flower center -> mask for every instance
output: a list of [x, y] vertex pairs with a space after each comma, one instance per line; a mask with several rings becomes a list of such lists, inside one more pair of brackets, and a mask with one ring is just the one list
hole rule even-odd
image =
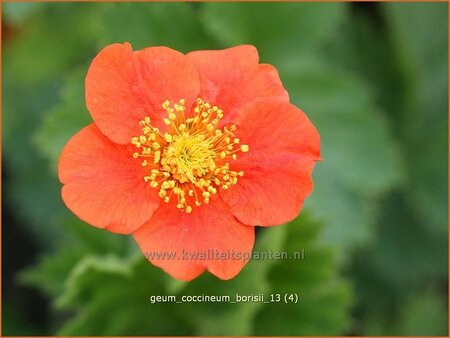
[[159, 129], [152, 126], [150, 118], [146, 116], [140, 123], [142, 130], [142, 135], [132, 138], [131, 142], [138, 150], [132, 157], [142, 159], [142, 166], [148, 168], [148, 174], [143, 178], [151, 187], [159, 190], [158, 194], [168, 204], [172, 197], [177, 199], [177, 208], [190, 214], [194, 205], [199, 206], [203, 203], [209, 203], [210, 197], [218, 193], [218, 189], [228, 189], [237, 182], [239, 177], [244, 175], [244, 171], [234, 171], [230, 169], [229, 161], [237, 159], [238, 152], [247, 152], [249, 149], [248, 145], [240, 145], [240, 140], [234, 136], [235, 125], [218, 128], [219, 121], [223, 118], [223, 112], [217, 107], [205, 102], [199, 98], [188, 119], [185, 114], [185, 102], [182, 98], [178, 103], [171, 105], [169, 101], [165, 101], [162, 105], [168, 116], [162, 120], [168, 127], [168, 132], [162, 133]]

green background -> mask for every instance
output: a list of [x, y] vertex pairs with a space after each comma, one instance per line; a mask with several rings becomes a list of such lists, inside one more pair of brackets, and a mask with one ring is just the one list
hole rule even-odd
[[[2, 141], [3, 149], [3, 335], [421, 335], [447, 335], [447, 185], [448, 86], [447, 3], [14, 3], [3, 3]], [[288, 225], [258, 231], [255, 249], [260, 251], [305, 250], [304, 261], [251, 261], [235, 279], [224, 282], [206, 273], [189, 284], [177, 281], [145, 261], [132, 239], [90, 227], [76, 218], [62, 203], [55, 165], [62, 147], [75, 132], [92, 121], [84, 103], [84, 78], [91, 59], [108, 43], [129, 41], [135, 49], [161, 44], [185, 52], [201, 49], [217, 49], [245, 43], [256, 45], [262, 61], [276, 66], [294, 104], [302, 108], [317, 127], [321, 136], [323, 161], [317, 165], [313, 176], [315, 187], [300, 216]], [[236, 294], [299, 293], [299, 304], [213, 304], [149, 304], [150, 295]]]

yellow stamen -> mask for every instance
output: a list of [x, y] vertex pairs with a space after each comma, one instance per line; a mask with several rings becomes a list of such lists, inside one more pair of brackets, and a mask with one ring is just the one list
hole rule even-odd
[[132, 138], [131, 143], [139, 150], [131, 155], [136, 159], [142, 157], [142, 166], [148, 168], [149, 172], [143, 179], [153, 188], [158, 189], [158, 195], [168, 204], [171, 198], [175, 198], [177, 208], [189, 214], [193, 211], [193, 206], [199, 207], [203, 204], [208, 204], [211, 198], [218, 193], [218, 189], [228, 189], [237, 183], [239, 177], [244, 175], [243, 171], [234, 171], [230, 169], [230, 162], [237, 159], [239, 152], [245, 153], [249, 151], [249, 145], [240, 144], [240, 139], [236, 138], [234, 132], [237, 126], [233, 125], [218, 129], [219, 122], [224, 115], [222, 110], [205, 102], [199, 98], [192, 110], [188, 119], [185, 115], [186, 111], [184, 98], [171, 105], [170, 101], [165, 101], [162, 105], [168, 116], [162, 120], [166, 126], [167, 131], [162, 133], [150, 124], [150, 118], [146, 117], [139, 123], [142, 128], [142, 135]]
[[241, 146], [240, 150], [245, 153], [246, 152], [250, 151], [249, 150], [249, 146], [247, 145], [241, 145]]

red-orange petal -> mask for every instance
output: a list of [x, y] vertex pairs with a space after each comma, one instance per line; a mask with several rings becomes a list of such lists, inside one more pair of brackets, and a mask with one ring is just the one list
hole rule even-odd
[[231, 170], [244, 170], [244, 176], [239, 178], [238, 183], [227, 190], [220, 190], [221, 196], [230, 207], [234, 215], [243, 223], [264, 226], [278, 225], [288, 222], [297, 216], [305, 199], [312, 192], [312, 184], [311, 175], [315, 161], [320, 160], [320, 140], [318, 132], [304, 113], [292, 104], [261, 100], [247, 105], [235, 121], [238, 126], [235, 135], [241, 139], [241, 143], [249, 145], [249, 152], [239, 154], [237, 160], [231, 163]]
[[101, 131], [113, 141], [120, 144], [125, 144], [130, 142], [131, 137], [140, 135], [141, 130], [138, 122], [146, 116], [151, 117], [153, 126], [163, 126], [162, 119], [164, 113], [160, 105], [166, 100], [174, 100], [185, 99], [188, 106], [197, 97], [200, 91], [200, 80], [194, 64], [181, 53], [166, 47], [152, 47], [133, 52], [129, 43], [122, 44], [112, 44], [104, 48], [93, 60], [86, 77], [86, 104], [95, 122]]
[[167, 47], [151, 47], [138, 51], [134, 52], [134, 58], [142, 89], [146, 94], [149, 100], [155, 108], [156, 112], [160, 118], [156, 120], [152, 121], [152, 125], [165, 130], [167, 127], [161, 119], [167, 117], [167, 113], [162, 108], [162, 103], [168, 99], [171, 103], [177, 102], [181, 99], [185, 100], [186, 111], [190, 111], [193, 104], [198, 97], [201, 89], [200, 77], [194, 62], [190, 60], [183, 54]]
[[233, 120], [243, 106], [249, 102], [259, 98], [268, 98], [285, 102], [289, 101], [288, 95], [282, 84], [277, 71], [273, 66], [266, 64], [258, 64], [259, 58], [257, 50], [254, 46], [248, 45], [242, 45], [222, 50], [198, 51], [188, 53], [186, 56], [195, 62], [201, 77], [202, 87], [201, 98], [208, 102], [217, 106], [225, 112], [224, 120], [222, 122]]
[[96, 227], [106, 229], [113, 232], [126, 234], [134, 231], [148, 220], [160, 203], [160, 199], [152, 188], [147, 185], [143, 179], [145, 173], [139, 161], [132, 157], [133, 151], [132, 147], [115, 144], [102, 134], [95, 124], [91, 124], [75, 134], [63, 149], [59, 161], [58, 169], [60, 181], [64, 184], [62, 191], [62, 198], [68, 208], [84, 221]]
[[209, 204], [205, 204], [194, 208], [191, 214], [182, 213], [172, 202], [168, 204], [162, 203], [160, 208], [156, 211], [150, 221], [133, 234], [142, 251], [148, 260], [174, 277], [181, 280], [188, 281], [197, 277], [206, 269], [218, 277], [225, 280], [232, 278], [238, 274], [250, 257], [254, 241], [254, 228], [243, 224], [234, 217], [219, 196], [214, 196]]

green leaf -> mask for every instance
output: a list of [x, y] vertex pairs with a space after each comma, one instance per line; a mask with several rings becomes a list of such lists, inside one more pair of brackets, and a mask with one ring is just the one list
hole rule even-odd
[[448, 333], [448, 318], [446, 301], [442, 297], [442, 296], [434, 291], [428, 290], [424, 293], [413, 295], [404, 305], [400, 317], [400, 324], [396, 331], [396, 335], [409, 336], [446, 336]]
[[[186, 305], [185, 313], [195, 324], [197, 328], [196, 334], [209, 336], [220, 335], [250, 335], [252, 332], [252, 320], [256, 312], [265, 304], [254, 302], [244, 302], [235, 304], [225, 303], [191, 303]], [[276, 261], [264, 260], [250, 260], [238, 276], [228, 281], [224, 282], [209, 274], [203, 276], [189, 283], [179, 294], [184, 295], [211, 294], [209, 295], [226, 295], [235, 300], [236, 293], [242, 296], [266, 294], [269, 292], [270, 288], [266, 277], [270, 268], [277, 263]], [[257, 238], [254, 253], [266, 253], [270, 251], [275, 252], [282, 250], [284, 240], [287, 226], [267, 229], [263, 229], [261, 234]]]
[[421, 144], [415, 148], [417, 155], [410, 157], [411, 178], [410, 179], [412, 183], [409, 187], [410, 197], [415, 208], [419, 211], [418, 215], [421, 220], [421, 225], [428, 231], [433, 232], [437, 235], [443, 238], [447, 238], [448, 229], [447, 225], [448, 201], [447, 189], [448, 183], [448, 168], [447, 164], [448, 152], [448, 130], [446, 118], [442, 118], [442, 122], [433, 128], [434, 132], [428, 136], [426, 140]]
[[103, 46], [111, 43], [122, 42], [130, 42], [135, 50], [153, 46], [167, 46], [185, 52], [200, 49], [207, 49], [211, 47], [213, 42], [207, 36], [201, 26], [199, 20], [195, 20], [199, 15], [192, 4], [186, 3], [147, 3], [115, 3], [103, 4], [103, 13], [100, 18], [103, 25], [103, 29], [100, 35], [100, 45]]
[[313, 176], [315, 187], [304, 207], [311, 210], [315, 216], [324, 221], [327, 226], [324, 230], [324, 239], [339, 247], [358, 246], [371, 239], [376, 212], [376, 201], [393, 187], [400, 184], [403, 178], [402, 164], [398, 149], [391, 135], [386, 121], [373, 101], [373, 93], [364, 81], [356, 76], [334, 68], [330, 64], [317, 60], [309, 60], [291, 69], [283, 68], [281, 73], [293, 102], [304, 110], [316, 126], [321, 137], [321, 154], [324, 161], [317, 163]]
[[448, 38], [447, 34], [448, 20], [447, 12], [448, 8], [448, 3], [415, 3], [413, 4], [384, 4], [389, 29], [396, 47], [395, 54], [404, 74], [406, 85], [404, 96], [405, 99], [399, 126], [406, 144], [408, 165], [411, 169], [408, 195], [415, 208], [420, 211], [424, 227], [429, 231], [433, 231], [442, 236], [447, 236], [447, 218], [448, 198], [447, 194], [448, 170], [447, 164], [448, 152], [447, 136], [448, 132]]
[[62, 307], [70, 305], [81, 306], [88, 301], [92, 296], [92, 286], [102, 283], [107, 283], [107, 277], [104, 281], [100, 278], [111, 274], [120, 278], [129, 278], [132, 273], [131, 269], [132, 265], [129, 260], [122, 260], [112, 255], [107, 255], [105, 256], [88, 256], [78, 262], [69, 275], [66, 281], [65, 292], [57, 299], [56, 303], [58, 307]]
[[[223, 295], [262, 293], [269, 289], [265, 279], [268, 269], [275, 263], [270, 261], [251, 261], [235, 279], [225, 282], [207, 274], [189, 283], [175, 282], [167, 275], [144, 260], [140, 252], [137, 257], [124, 260], [111, 256], [86, 256], [80, 260], [70, 273], [63, 293], [58, 300], [59, 307], [77, 309], [77, 314], [64, 325], [60, 334], [74, 335], [91, 334], [127, 335], [188, 334], [195, 332], [197, 334], [225, 333], [236, 334], [251, 332], [251, 319], [261, 304], [255, 303], [228, 304], [218, 303], [149, 304], [149, 297], [153, 295], [158, 296], [172, 295], [176, 294], [179, 299], [183, 295], [198, 295], [202, 294]], [[279, 250], [283, 237], [284, 229], [280, 227], [266, 230], [254, 249], [260, 251]], [[105, 314], [100, 313], [108, 308], [109, 317], [118, 319], [120, 323], [108, 321], [113, 324], [107, 327], [97, 324]], [[158, 313], [152, 326], [148, 318], [141, 313]], [[130, 306], [116, 307], [112, 304], [121, 304], [125, 301]], [[159, 316], [170, 317], [169, 322], [166, 317], [162, 322]], [[124, 288], [125, 283], [130, 288]]]
[[9, 301], [5, 300], [3, 304], [4, 309], [8, 311], [4, 311], [2, 317], [2, 336], [20, 336], [24, 335], [31, 336], [37, 336], [42, 335], [43, 330], [40, 326], [35, 323], [30, 322], [28, 318], [29, 314], [28, 315], [22, 306], [20, 306], [20, 302], [14, 301]]
[[[411, 205], [407, 202], [407, 197], [399, 193], [392, 195], [383, 203], [384, 211], [380, 220], [376, 235], [377, 240], [363, 251], [356, 253], [352, 273], [361, 307], [364, 335], [389, 335], [398, 330], [401, 325], [399, 317], [409, 298], [423, 296], [423, 289], [432, 285], [446, 285], [448, 269], [446, 238], [428, 231], [422, 227], [415, 211], [410, 209]], [[412, 335], [413, 333], [398, 332], [399, 335]], [[431, 331], [426, 335], [432, 335]]]
[[[18, 82], [10, 65], [16, 61], [5, 55], [4, 84], [2, 91], [4, 99], [2, 103], [3, 143], [3, 155], [5, 159], [4, 169], [6, 177], [5, 188], [9, 197], [7, 202], [15, 208], [22, 211], [19, 216], [19, 220], [24, 222], [32, 233], [42, 239], [46, 236], [52, 236], [50, 229], [55, 231], [48, 216], [54, 213], [50, 211], [58, 211], [59, 201], [57, 182], [48, 176], [46, 161], [36, 152], [32, 138], [33, 133], [42, 120], [41, 112], [51, 106], [57, 99], [58, 82], [52, 81], [41, 81], [38, 87]], [[28, 188], [33, 185], [33, 189]]]
[[431, 285], [446, 285], [448, 268], [447, 253], [447, 90], [447, 4], [380, 4], [382, 17], [364, 16], [361, 12], [345, 23], [343, 31], [332, 45], [328, 60], [339, 63], [340, 67], [362, 75], [372, 86], [377, 100], [390, 120], [396, 139], [403, 151], [405, 177], [404, 184], [382, 204], [382, 211], [375, 234], [377, 240], [355, 253], [351, 275], [355, 282], [357, 298], [360, 304], [356, 313], [361, 322], [356, 329], [359, 335], [402, 335], [435, 334], [428, 324], [415, 320], [423, 329], [411, 328], [412, 321], [405, 325], [404, 311], [412, 306], [411, 300], [419, 295], [423, 302], [428, 302], [429, 293], [423, 294], [423, 290]]
[[28, 18], [37, 11], [43, 8], [44, 4], [40, 3], [28, 2], [20, 2], [18, 3], [6, 2], [3, 6], [3, 13], [4, 19], [8, 24], [17, 25], [23, 24]]
[[336, 28], [346, 17], [346, 4], [336, 3], [212, 3], [205, 3], [202, 21], [214, 37], [224, 46], [229, 46], [249, 43], [255, 45], [258, 49], [262, 58], [272, 62], [284, 60], [291, 57], [303, 57], [303, 55], [313, 53], [331, 39]]
[[137, 252], [136, 245], [132, 242], [130, 238], [98, 229], [86, 224], [72, 215], [68, 214], [57, 222], [61, 229], [64, 230], [64, 237], [59, 239], [55, 246], [56, 248], [53, 252], [47, 253], [41, 257], [36, 264], [22, 271], [19, 276], [19, 281], [26, 285], [37, 287], [53, 298], [61, 295], [65, 289], [64, 284], [68, 276], [79, 261], [85, 260], [89, 256], [93, 255], [102, 256], [107, 256], [116, 255], [120, 257], [129, 257]]
[[84, 66], [72, 72], [66, 77], [66, 81], [61, 94], [61, 102], [47, 112], [41, 126], [36, 134], [34, 139], [40, 152], [50, 160], [50, 167], [52, 172], [56, 175], [57, 162], [62, 149], [72, 136], [76, 134], [80, 129], [93, 122], [85, 104], [84, 93], [84, 79], [87, 67]]
[[160, 270], [152, 267], [140, 254], [134, 258], [123, 260], [112, 257], [88, 257], [76, 266], [68, 279], [66, 292], [59, 299], [58, 304], [64, 308], [77, 310], [75, 316], [64, 324], [59, 333], [63, 335], [188, 335], [192, 334], [192, 326], [180, 317], [177, 304], [169, 303], [161, 303], [151, 304], [150, 295], [166, 295], [166, 285], [170, 277]]
[[377, 274], [382, 276], [390, 286], [394, 288], [396, 294], [401, 295], [408, 291], [412, 292], [421, 288], [428, 279], [445, 281], [448, 269], [447, 250], [447, 239], [436, 234], [428, 231], [418, 222], [416, 214], [410, 210], [405, 197], [392, 196], [385, 203], [385, 212], [381, 219], [377, 237], [379, 240], [373, 245], [370, 257], [366, 259], [365, 264], [369, 264], [376, 270]]
[[33, 137], [42, 120], [42, 113], [54, 106], [58, 99], [58, 94], [64, 72], [86, 58], [96, 34], [92, 34], [97, 22], [93, 17], [96, 5], [91, 4], [41, 4], [38, 10], [27, 19], [27, 28], [9, 40], [3, 59], [4, 63], [2, 95], [4, 99], [2, 103], [3, 143], [6, 177], [5, 190], [8, 195], [8, 205], [15, 210], [19, 210], [17, 218], [45, 249], [51, 249], [63, 236], [61, 229], [55, 221], [65, 210], [61, 201], [59, 184], [54, 176], [49, 175], [48, 164], [36, 150]]
[[42, 257], [37, 264], [22, 271], [19, 276], [19, 280], [22, 284], [36, 287], [38, 288], [51, 297], [55, 297], [62, 293], [64, 289], [64, 283], [67, 278], [67, 276], [83, 254], [79, 249], [69, 249], [67, 250], [60, 250], [57, 254], [49, 255]]
[[327, 45], [326, 59], [337, 67], [358, 75], [366, 81], [366, 87], [369, 83], [374, 96], [374, 98], [383, 110], [390, 122], [397, 122], [399, 112], [401, 111], [403, 103], [403, 88], [405, 84], [402, 72], [394, 55], [395, 45], [383, 29], [376, 15], [367, 15], [356, 10], [351, 17], [339, 28], [336, 38]]
[[41, 121], [41, 111], [47, 109], [56, 99], [57, 84], [45, 82], [38, 88], [18, 84], [10, 76], [10, 70], [5, 69], [7, 75], [3, 89], [3, 113], [2, 117], [3, 127], [3, 142], [4, 170], [5, 178], [4, 185], [5, 193], [8, 198], [5, 202], [11, 210], [21, 210], [15, 216], [17, 221], [25, 225], [25, 230], [35, 238], [42, 247], [49, 248], [63, 235], [54, 221], [60, 214], [63, 209], [57, 180], [48, 175], [48, 165], [44, 158], [36, 151], [32, 137], [35, 130]]
[[98, 25], [97, 14], [97, 3], [73, 3], [55, 4], [47, 4], [31, 18], [28, 28], [20, 38], [11, 40], [4, 56], [5, 68], [10, 68], [15, 80], [24, 84], [36, 84], [40, 81], [58, 78], [64, 71], [77, 64], [86, 60], [88, 55], [93, 53], [92, 47], [97, 36]]
[[[254, 335], [273, 335], [280, 336], [305, 335], [309, 336], [316, 335], [338, 335], [344, 333], [349, 324], [349, 311], [351, 303], [351, 292], [348, 282], [337, 277], [336, 262], [333, 258], [333, 253], [326, 246], [318, 244], [316, 239], [319, 232], [320, 226], [303, 215], [293, 222], [287, 225], [288, 231], [284, 248], [290, 257], [294, 257], [292, 253], [304, 250], [304, 259], [300, 260], [291, 259], [279, 261], [270, 272], [269, 279], [272, 294], [281, 294], [281, 302], [265, 304], [256, 318], [254, 325]], [[284, 296], [286, 295], [297, 294], [299, 298], [298, 303], [284, 302]]]

